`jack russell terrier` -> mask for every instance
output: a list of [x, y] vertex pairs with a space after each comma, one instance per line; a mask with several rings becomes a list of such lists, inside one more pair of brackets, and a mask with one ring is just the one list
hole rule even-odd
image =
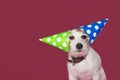
[[102, 66], [101, 64], [101, 60], [100, 57], [96, 51], [91, 47], [89, 42], [89, 38], [82, 30], [78, 29], [75, 29], [70, 31], [69, 42], [69, 47], [68, 60], [67, 67], [68, 65], [68, 70], [69, 80], [106, 80], [106, 76]]

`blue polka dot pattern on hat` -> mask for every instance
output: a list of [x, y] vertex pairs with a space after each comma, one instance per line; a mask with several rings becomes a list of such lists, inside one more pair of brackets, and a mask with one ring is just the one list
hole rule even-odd
[[105, 20], [98, 21], [88, 25], [81, 26], [78, 28], [82, 30], [89, 36], [89, 40], [90, 44], [92, 44], [98, 35], [105, 25], [108, 20], [109, 19], [103, 19]]

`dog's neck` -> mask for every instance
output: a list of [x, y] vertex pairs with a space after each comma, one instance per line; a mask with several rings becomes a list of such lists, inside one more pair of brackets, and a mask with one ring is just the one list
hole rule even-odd
[[81, 62], [82, 61], [86, 58], [86, 56], [83, 56], [79, 57], [75, 57], [77, 58], [73, 57], [72, 58], [67, 60], [69, 62], [73, 64], [74, 65]]

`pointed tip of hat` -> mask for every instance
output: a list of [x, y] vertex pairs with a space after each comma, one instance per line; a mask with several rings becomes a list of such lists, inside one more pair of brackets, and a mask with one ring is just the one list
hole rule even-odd
[[106, 23], [107, 23], [109, 19], [108, 18], [95, 22], [92, 23], [87, 25], [82, 26], [78, 27], [85, 32], [89, 37], [90, 39], [90, 43], [92, 44], [98, 35], [104, 27]]
[[67, 52], [68, 52], [69, 48], [69, 43], [68, 38], [70, 34], [70, 31], [64, 31], [66, 32], [61, 32], [57, 34], [51, 35], [38, 39], [40, 41], [54, 47], [64, 51]]
[[42, 41], [42, 39], [39, 39], [39, 41]]
[[108, 18], [104, 19], [108, 21], [110, 19]]

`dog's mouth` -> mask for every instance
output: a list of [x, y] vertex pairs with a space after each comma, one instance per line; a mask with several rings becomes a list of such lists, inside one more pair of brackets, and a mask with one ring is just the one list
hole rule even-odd
[[85, 51], [81, 49], [75, 49], [77, 50], [73, 51], [73, 53], [77, 54], [81, 54]]
[[82, 50], [81, 49], [77, 49], [76, 52], [81, 52]]
[[73, 61], [77, 61], [82, 58], [80, 57], [72, 57], [72, 58]]
[[68, 61], [73, 63], [74, 64], [78, 63], [82, 61], [86, 58], [87, 54], [88, 53], [84, 50], [80, 49], [75, 51], [70, 52], [70, 54], [71, 60], [68, 60]]

